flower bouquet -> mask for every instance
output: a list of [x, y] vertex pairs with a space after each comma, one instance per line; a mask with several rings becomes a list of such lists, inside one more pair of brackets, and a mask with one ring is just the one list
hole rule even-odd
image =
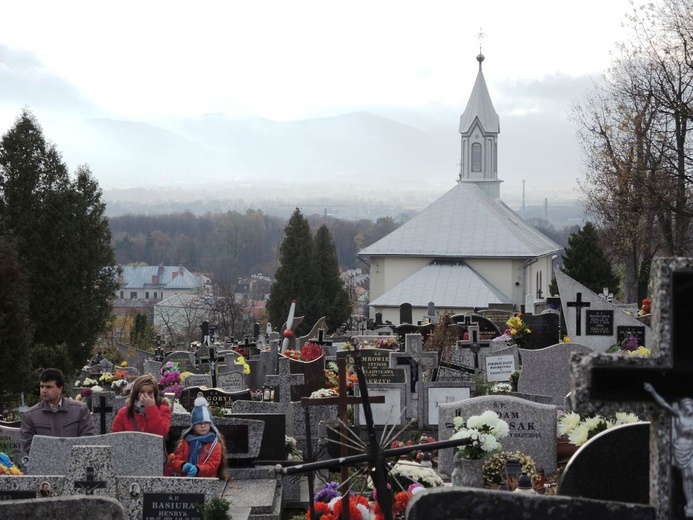
[[0, 475], [23, 475], [22, 471], [17, 467], [5, 453], [0, 452]]
[[378, 338], [376, 342], [377, 348], [384, 349], [395, 350], [399, 350], [399, 343], [395, 337], [388, 337], [386, 338]]
[[518, 313], [506, 321], [506, 326], [509, 328], [504, 332], [512, 338], [519, 348], [528, 348], [531, 344], [531, 331], [521, 319], [522, 313]]
[[450, 439], [471, 439], [471, 443], [459, 447], [458, 452], [464, 459], [481, 459], [486, 457], [493, 453], [501, 451], [502, 447], [498, 440], [507, 436], [509, 432], [509, 426], [507, 422], [499, 418], [495, 412], [488, 410], [479, 415], [471, 416], [466, 421], [461, 417], [455, 417], [453, 421], [455, 432]]
[[616, 412], [613, 417], [607, 417], [600, 415], [583, 416], [575, 412], [571, 412], [566, 414], [561, 415], [558, 420], [558, 434], [576, 446], [580, 446], [599, 433], [605, 430], [620, 425], [633, 423], [641, 420], [634, 413]]

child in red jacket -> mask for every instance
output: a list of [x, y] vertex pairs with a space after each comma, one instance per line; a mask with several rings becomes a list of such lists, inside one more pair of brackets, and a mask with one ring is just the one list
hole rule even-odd
[[191, 415], [191, 426], [183, 432], [175, 452], [169, 456], [168, 473], [172, 475], [195, 477], [216, 477], [223, 480], [227, 480], [227, 451], [223, 435], [219, 433], [214, 423], [206, 400], [202, 396], [195, 398], [193, 411]]

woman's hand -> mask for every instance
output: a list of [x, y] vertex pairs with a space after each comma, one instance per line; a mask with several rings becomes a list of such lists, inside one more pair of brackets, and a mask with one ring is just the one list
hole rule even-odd
[[145, 408], [149, 407], [155, 404], [155, 400], [154, 397], [145, 393], [140, 393], [138, 400], [141, 404], [145, 406]]

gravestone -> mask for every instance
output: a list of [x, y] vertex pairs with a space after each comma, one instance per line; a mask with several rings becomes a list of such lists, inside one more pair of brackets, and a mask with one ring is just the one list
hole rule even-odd
[[243, 374], [240, 372], [233, 372], [221, 374], [217, 376], [217, 386], [228, 392], [234, 392], [241, 391], [245, 389], [245, 384]]
[[507, 328], [506, 321], [515, 315], [514, 311], [499, 309], [483, 309], [478, 311], [477, 310], [477, 314], [486, 318], [492, 321], [497, 328], [502, 332]]
[[[543, 468], [547, 475], [556, 470], [556, 445], [557, 429], [556, 406], [537, 403], [511, 396], [499, 395], [489, 395], [472, 398], [459, 402], [439, 405], [439, 426], [438, 430], [439, 440], [449, 439], [454, 432], [453, 421], [455, 416], [461, 416], [466, 420], [471, 416], [480, 414], [488, 410], [492, 410], [508, 423], [510, 430], [509, 435], [499, 441], [505, 451], [520, 451], [532, 457], [539, 468]], [[452, 469], [453, 449], [446, 449], [439, 452], [439, 472], [450, 476]]]
[[570, 459], [561, 476], [558, 493], [562, 495], [612, 501], [648, 504], [650, 484], [649, 465], [649, 422], [639, 422], [613, 427], [602, 432], [586, 442]]
[[110, 432], [112, 424], [116, 414], [121, 406], [116, 406], [116, 397], [114, 392], [108, 391], [95, 392], [87, 400], [87, 405], [92, 414], [92, 418], [94, 422], [95, 430], [96, 434], [106, 434]]
[[162, 367], [166, 366], [167, 363], [171, 362], [177, 365], [179, 373], [188, 372], [195, 374], [201, 373], [200, 371], [195, 365], [195, 357], [192, 353], [185, 351], [175, 351], [165, 356], [162, 362]]
[[400, 324], [413, 324], [412, 311], [412, 305], [409, 303], [402, 303], [400, 306]]
[[641, 331], [639, 335], [643, 341], [642, 345], [649, 348], [652, 337], [652, 330], [644, 325], [635, 318], [626, 314], [614, 304], [609, 302], [561, 271], [556, 271], [556, 278], [561, 296], [562, 309], [566, 324], [568, 335], [572, 341], [583, 344], [598, 352], [604, 352], [618, 341], [618, 331], [630, 328]]
[[257, 459], [263, 461], [275, 461], [286, 460], [285, 446], [286, 415], [281, 413], [264, 413], [255, 411], [256, 405], [271, 404], [277, 403], [265, 403], [250, 401], [239, 401], [233, 406], [239, 410], [232, 409], [232, 413], [226, 417], [232, 418], [262, 421], [264, 425], [263, 432]]
[[487, 382], [504, 382], [510, 380], [510, 375], [520, 367], [519, 358], [519, 351], [517, 345], [512, 345], [504, 347], [491, 347], [488, 349], [483, 349], [480, 353], [480, 364], [483, 371], [484, 377]]
[[530, 337], [533, 349], [541, 349], [558, 343], [560, 338], [560, 319], [559, 314], [551, 313], [533, 315], [523, 314], [522, 317], [523, 322], [532, 330]]
[[693, 350], [688, 347], [693, 330], [693, 258], [657, 258], [653, 261], [651, 287], [654, 296], [652, 322], [657, 334], [653, 335], [652, 356], [644, 358], [633, 358], [626, 356], [594, 355], [586, 356], [573, 364], [574, 390], [570, 397], [579, 412], [595, 412], [632, 411], [643, 417], [650, 416], [650, 501], [657, 511], [657, 519], [676, 519], [693, 516], [693, 496], [689, 460], [681, 456], [690, 456], [691, 444], [686, 429], [690, 423], [691, 396], [690, 381], [693, 374]]
[[20, 467], [21, 459], [21, 448], [20, 431], [19, 427], [12, 427], [0, 426], [0, 442], [6, 448], [0, 449], [0, 451], [4, 451], [17, 466]]
[[[404, 383], [387, 383], [383, 384], [368, 384], [368, 397], [384, 396], [385, 400], [384, 404], [376, 403], [371, 404], [374, 425], [378, 426], [395, 425], [405, 425], [407, 406], [407, 397], [409, 393]], [[355, 423], [358, 425], [366, 425], [365, 417], [362, 406], [358, 406], [358, 411], [355, 415]], [[360, 393], [357, 385], [355, 388], [355, 395], [359, 397]]]
[[304, 397], [308, 397], [315, 391], [325, 387], [325, 358], [322, 354], [320, 357], [311, 361], [303, 361], [287, 358], [289, 361], [289, 370], [291, 374], [302, 375], [304, 379], [302, 384], [293, 385], [291, 388], [291, 401], [297, 401]]
[[[405, 383], [405, 376], [403, 368], [390, 368], [390, 358], [391, 350], [381, 349], [369, 349], [360, 350], [361, 356], [362, 368], [368, 384]], [[353, 351], [341, 351], [337, 353], [337, 359], [345, 358], [347, 363], [347, 370], [351, 371], [354, 364], [354, 356]]]
[[110, 446], [113, 457], [113, 469], [116, 475], [159, 475], [162, 471], [164, 443], [163, 437], [157, 435], [139, 432], [120, 432], [88, 437], [62, 438], [38, 435], [34, 436], [27, 465], [26, 475], [63, 475], [67, 473], [71, 450], [75, 446]]
[[532, 394], [548, 396], [552, 398], [554, 404], [564, 408], [566, 395], [570, 392], [570, 359], [573, 354], [583, 354], [593, 352], [589, 347], [575, 343], [564, 343], [536, 350], [519, 349], [522, 364], [522, 368], [518, 382], [518, 392]]
[[211, 375], [207, 374], [191, 374], [184, 380], [183, 384], [185, 388], [194, 387], [212, 387], [212, 380]]
[[[265, 423], [260, 420], [255, 420], [243, 417], [224, 416], [212, 418], [217, 429], [225, 438], [229, 459], [257, 459], [259, 455], [265, 428]], [[190, 414], [173, 413], [167, 443], [168, 452], [173, 453], [183, 431], [190, 427]]]
[[406, 520], [428, 520], [435, 519], [458, 520], [494, 520], [520, 518], [524, 520], [544, 520], [548, 519], [577, 520], [591, 519], [596, 520], [655, 520], [654, 508], [637, 504], [613, 502], [558, 496], [549, 496], [512, 492], [500, 492], [496, 490], [459, 487], [438, 487], [416, 494], [410, 501], [407, 508]]
[[245, 390], [237, 392], [228, 392], [218, 389], [206, 389], [199, 387], [190, 387], [184, 389], [181, 393], [179, 401], [181, 405], [187, 412], [192, 412], [194, 405], [194, 401], [200, 393], [207, 400], [209, 407], [217, 407], [225, 409], [230, 409], [234, 402], [241, 400], [251, 400], [251, 395], [250, 390]]
[[[464, 315], [458, 314], [451, 317], [452, 321], [454, 322], [466, 332], [470, 325], [478, 325], [479, 335], [476, 341], [483, 344], [489, 343], [493, 339], [501, 335], [501, 329], [492, 320], [485, 316], [478, 314], [468, 314]], [[505, 327], [501, 328], [504, 332]], [[469, 339], [472, 340], [471, 336]]]
[[476, 384], [471, 381], [433, 381], [420, 384], [421, 392], [419, 399], [419, 428], [437, 428], [439, 421], [439, 408], [442, 404], [458, 402], [470, 398], [476, 390]]

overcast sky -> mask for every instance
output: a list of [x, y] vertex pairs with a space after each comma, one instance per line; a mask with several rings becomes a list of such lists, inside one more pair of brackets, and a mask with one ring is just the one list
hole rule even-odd
[[[259, 116], [277, 121], [330, 116], [364, 110], [380, 114], [409, 114], [407, 124], [449, 125], [453, 134], [475, 80], [480, 28], [483, 34], [484, 74], [501, 123], [500, 147], [504, 138], [536, 150], [538, 137], [505, 122], [526, 116], [533, 126], [545, 119], [564, 119], [590, 77], [597, 78], [609, 65], [615, 41], [622, 38], [624, 16], [630, 9], [629, 0], [586, 0], [570, 2], [552, 0], [438, 1], [320, 1], [118, 2], [23, 2], [3, 0], [0, 21], [0, 131], [5, 132], [25, 105], [34, 112], [60, 150], [62, 139], [74, 142], [80, 138], [69, 134], [72, 119], [103, 117], [165, 125], [170, 119], [214, 113], [229, 116]], [[502, 172], [515, 159], [506, 157], [498, 175], [515, 188], [531, 171]], [[578, 165], [557, 165], [562, 187], [574, 185]], [[107, 188], [113, 179], [101, 178]]]

